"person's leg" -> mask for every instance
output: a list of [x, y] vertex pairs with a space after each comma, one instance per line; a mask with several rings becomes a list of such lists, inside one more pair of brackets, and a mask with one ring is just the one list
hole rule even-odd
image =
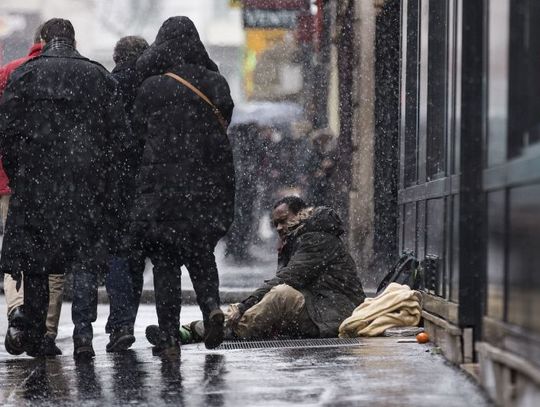
[[178, 352], [180, 343], [180, 331], [181, 289], [181, 262], [175, 261], [170, 254], [161, 250], [152, 254], [151, 258], [154, 265], [153, 271], [156, 307], [160, 332], [160, 341], [156, 347], [155, 354], [161, 354], [163, 351], [168, 352]]
[[188, 270], [196, 295], [198, 304], [203, 315], [205, 330], [204, 342], [206, 347], [210, 349], [217, 347], [223, 341], [224, 335], [223, 327], [224, 319], [224, 315], [220, 308], [219, 283], [219, 279], [214, 252], [215, 243], [208, 240], [202, 239], [192, 238], [186, 250], [185, 264]]
[[87, 267], [81, 266], [79, 270], [74, 271], [73, 280], [73, 293], [72, 316], [74, 325], [73, 338], [93, 338], [93, 332], [92, 323], [97, 319], [97, 276], [96, 272], [88, 269]]
[[133, 288], [128, 259], [120, 257], [112, 257], [109, 261], [109, 271], [106, 281], [106, 286], [110, 302], [110, 311], [105, 330], [110, 334], [110, 340], [106, 347], [107, 352], [121, 352], [127, 350], [135, 342], [135, 338], [133, 334], [134, 312]]
[[24, 275], [24, 314], [27, 322], [26, 339], [26, 344], [25, 348], [28, 355], [33, 356], [39, 356], [43, 355], [43, 342], [46, 331], [46, 321], [49, 299], [48, 275], [43, 272], [31, 272], [29, 269]]
[[245, 260], [251, 260], [252, 258], [249, 249], [253, 239], [255, 223], [254, 214], [254, 205], [257, 199], [257, 194], [256, 185], [248, 179], [244, 196], [245, 200], [242, 206], [242, 213], [243, 211], [241, 226], [241, 238], [242, 242], [241, 245]]
[[17, 283], [9, 274], [4, 274], [4, 290], [7, 308], [8, 326], [5, 339], [5, 347], [9, 354], [20, 355], [24, 350], [25, 322], [23, 307], [24, 303], [24, 291], [23, 289], [24, 283], [22, 283], [18, 291], [16, 287]]
[[93, 333], [92, 323], [96, 321], [97, 317], [97, 297], [98, 281], [97, 270], [92, 268], [89, 259], [85, 259], [80, 265], [78, 270], [74, 270], [73, 275], [73, 290], [72, 313], [72, 320], [74, 324], [73, 338], [74, 346], [74, 357], [77, 359], [88, 359], [95, 356], [92, 345]]
[[205, 319], [209, 314], [220, 306], [219, 285], [219, 277], [214, 252], [215, 244], [210, 243], [203, 240], [192, 240], [189, 244], [184, 263], [189, 273], [196, 295], [198, 304]]
[[10, 195], [3, 195], [1, 196], [0, 197], [0, 209], [1, 225], [0, 234], [4, 234], [8, 212], [9, 207]]
[[310, 319], [305, 308], [305, 298], [301, 293], [288, 285], [283, 284], [274, 287], [265, 295], [261, 301], [246, 311], [236, 326], [233, 327], [234, 332], [239, 338], [246, 339], [267, 339], [278, 336], [296, 336], [311, 337], [318, 336], [318, 329]]
[[61, 355], [62, 351], [56, 346], [55, 342], [58, 330], [59, 321], [62, 305], [63, 298], [64, 278], [64, 274], [50, 274], [48, 278], [49, 284], [49, 302], [46, 320], [46, 332], [44, 344], [46, 355]]
[[120, 257], [111, 257], [109, 260], [109, 271], [106, 280], [106, 288], [110, 303], [110, 311], [105, 330], [109, 334], [122, 328], [134, 328], [131, 324], [132, 317], [133, 295], [132, 283], [128, 260]]
[[132, 296], [132, 315], [130, 323], [134, 327], [143, 289], [144, 281], [144, 274], [146, 263], [146, 255], [141, 252], [129, 259], [129, 265], [130, 269], [133, 293]]
[[49, 284], [49, 302], [46, 322], [47, 336], [51, 336], [53, 340], [56, 339], [63, 300], [64, 280], [64, 274], [50, 274], [48, 278]]
[[22, 283], [18, 291], [16, 287], [17, 282], [8, 274], [4, 274], [4, 291], [7, 308], [7, 315], [9, 316], [15, 309], [23, 306], [24, 302], [24, 283]]
[[226, 254], [232, 256], [236, 261], [243, 262], [251, 260], [249, 249], [252, 239], [252, 231], [254, 226], [253, 217], [253, 207], [256, 200], [256, 185], [252, 183], [250, 179], [245, 177], [237, 179], [236, 198], [234, 221], [227, 234], [228, 237]]

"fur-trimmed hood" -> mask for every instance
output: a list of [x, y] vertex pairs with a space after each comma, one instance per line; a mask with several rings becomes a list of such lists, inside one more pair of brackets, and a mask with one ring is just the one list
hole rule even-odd
[[298, 236], [304, 233], [313, 232], [322, 232], [331, 234], [337, 236], [341, 236], [344, 232], [343, 224], [336, 211], [331, 208], [323, 206], [318, 207], [310, 207], [303, 210], [299, 213], [297, 220], [289, 224], [290, 235]]

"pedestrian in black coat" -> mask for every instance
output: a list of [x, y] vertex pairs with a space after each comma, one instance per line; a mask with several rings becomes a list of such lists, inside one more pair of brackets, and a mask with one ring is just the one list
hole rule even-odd
[[0, 105], [0, 145], [5, 167], [15, 192], [8, 217], [0, 265], [1, 271], [20, 279], [20, 272], [24, 271], [24, 307], [29, 323], [27, 354], [40, 355], [48, 302], [48, 272], [74, 267], [74, 293], [72, 315], [75, 326], [73, 335], [76, 357], [92, 357], [92, 322], [96, 320], [97, 304], [97, 270], [105, 258], [104, 253], [120, 218], [116, 194], [123, 179], [125, 160], [131, 141], [125, 113], [117, 92], [117, 83], [102, 66], [80, 55], [75, 49], [74, 28], [68, 20], [52, 19], [43, 25], [41, 36], [45, 43], [42, 54], [23, 65], [12, 74]]
[[113, 54], [113, 59], [116, 64], [112, 71], [112, 75], [118, 82], [119, 88], [123, 101], [125, 110], [129, 117], [130, 117], [140, 83], [140, 79], [136, 70], [136, 64], [137, 60], [149, 45], [145, 39], [139, 36], [127, 36], [122, 38], [116, 43]]
[[254, 205], [257, 199], [257, 172], [260, 165], [259, 155], [257, 143], [259, 138], [259, 129], [255, 121], [250, 123], [240, 124], [235, 126], [229, 130], [234, 155], [236, 179], [235, 212], [234, 221], [227, 236], [227, 243], [226, 256], [233, 259], [236, 263], [249, 263], [252, 259], [249, 251], [249, 247], [253, 240], [253, 234], [255, 227]]
[[[155, 41], [137, 61], [137, 69], [144, 81], [136, 98], [133, 115], [133, 129], [136, 136], [143, 138], [145, 143], [138, 177], [135, 204], [132, 214], [135, 259], [145, 254], [151, 258], [154, 265], [154, 279], [157, 311], [162, 340], [155, 350], [177, 353], [179, 348], [179, 322], [181, 289], [180, 266], [185, 265], [188, 269], [207, 328], [206, 347], [217, 347], [223, 338], [223, 315], [220, 309], [219, 284], [214, 249], [219, 239], [225, 235], [233, 220], [235, 183], [232, 150], [224, 128], [231, 118], [234, 105], [227, 82], [207, 53], [191, 20], [186, 17], [172, 17], [165, 21], [158, 33]], [[215, 107], [214, 109], [191, 89], [166, 73], [171, 73], [187, 81], [205, 95]]]
[[[135, 340], [134, 333], [134, 325], [143, 286], [143, 274], [145, 266], [145, 258], [141, 258], [131, 262], [131, 268], [126, 257], [114, 255], [109, 258], [109, 270], [105, 282], [110, 304], [110, 312], [105, 331], [110, 334], [110, 341], [105, 348], [109, 352], [122, 352], [129, 348]], [[124, 109], [131, 123], [131, 115], [140, 82], [136, 69], [137, 60], [149, 45], [144, 38], [137, 36], [127, 36], [122, 38], [116, 43], [113, 54], [113, 59], [116, 65], [112, 72], [112, 76], [117, 80], [119, 90], [122, 96]], [[139, 140], [128, 160], [126, 182], [120, 186], [119, 205], [127, 210], [132, 206], [135, 194], [135, 173], [142, 154], [142, 145]], [[120, 239], [124, 239], [128, 230], [123, 230]]]

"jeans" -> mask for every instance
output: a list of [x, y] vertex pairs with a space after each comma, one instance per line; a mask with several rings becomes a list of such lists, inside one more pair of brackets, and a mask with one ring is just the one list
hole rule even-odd
[[134, 323], [137, 310], [135, 306], [133, 285], [128, 260], [122, 257], [111, 257], [109, 261], [109, 269], [106, 280], [106, 288], [110, 303], [110, 311], [105, 330], [108, 334], [123, 327], [133, 328]]
[[107, 323], [105, 329], [107, 333], [111, 333], [115, 330], [126, 327], [132, 331], [136, 320], [144, 283], [143, 276], [145, 265], [145, 258], [143, 257], [136, 259], [127, 259], [124, 257], [112, 257], [109, 262], [109, 271], [106, 280], [106, 288], [110, 303], [110, 311]]
[[72, 320], [74, 324], [73, 339], [93, 339], [93, 334], [92, 323], [96, 321], [97, 317], [97, 298], [98, 280], [96, 270], [91, 270], [86, 266], [81, 266], [80, 270], [75, 270], [73, 274], [73, 292], [72, 315]]

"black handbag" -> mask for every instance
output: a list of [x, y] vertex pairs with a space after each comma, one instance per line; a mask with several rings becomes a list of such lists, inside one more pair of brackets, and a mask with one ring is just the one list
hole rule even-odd
[[381, 293], [389, 284], [393, 282], [404, 285], [408, 285], [411, 289], [416, 290], [422, 287], [422, 279], [418, 261], [412, 252], [403, 252], [402, 256], [385, 276], [382, 280], [377, 289], [377, 295]]

